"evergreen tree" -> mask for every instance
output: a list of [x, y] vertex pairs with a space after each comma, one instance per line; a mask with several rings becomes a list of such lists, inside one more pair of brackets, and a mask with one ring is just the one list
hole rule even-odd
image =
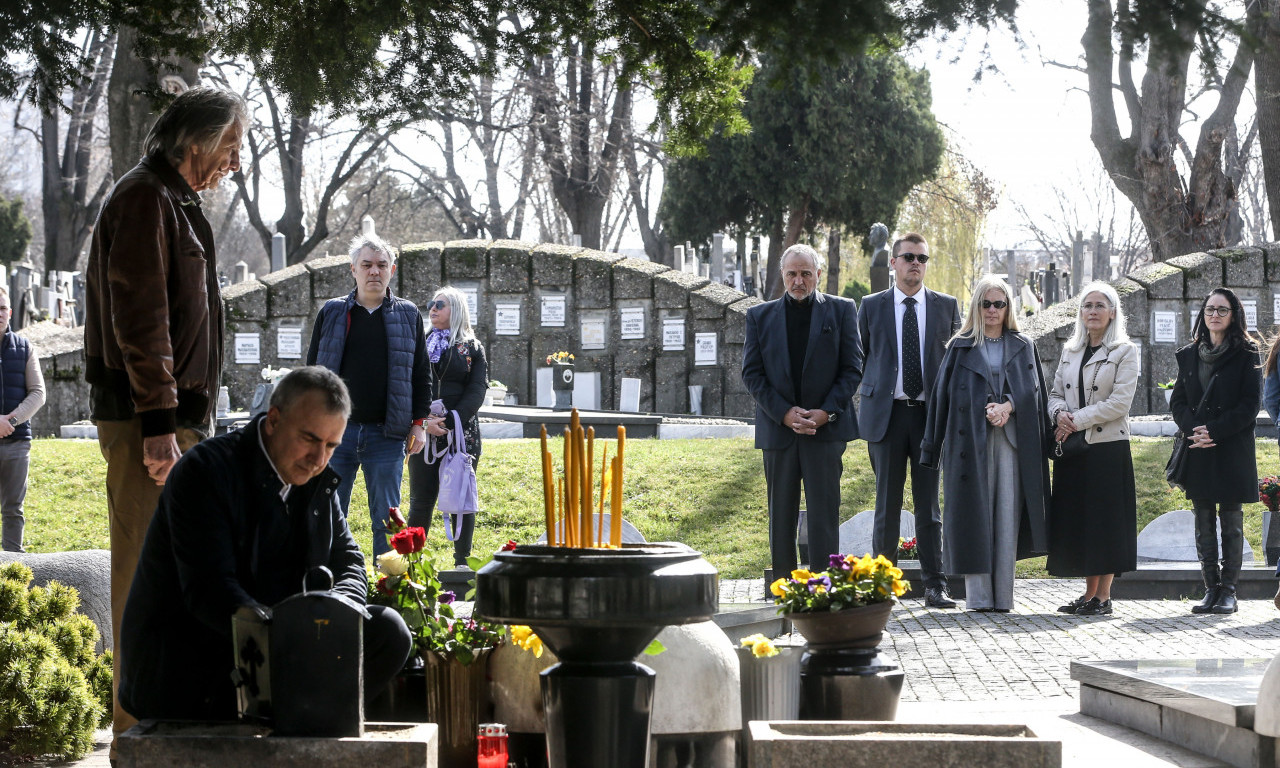
[[23, 201], [17, 197], [7, 200], [0, 195], [0, 262], [8, 265], [22, 260], [33, 237], [32, 227], [23, 210]]

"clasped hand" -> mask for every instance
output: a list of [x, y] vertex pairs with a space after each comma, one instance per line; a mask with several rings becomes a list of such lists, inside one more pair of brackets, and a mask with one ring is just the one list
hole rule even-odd
[[1058, 442], [1064, 442], [1070, 435], [1079, 429], [1074, 423], [1074, 420], [1071, 414], [1065, 410], [1059, 412], [1057, 419], [1057, 425], [1055, 431], [1055, 440]]
[[1209, 434], [1207, 426], [1202, 425], [1194, 428], [1193, 433], [1186, 438], [1189, 442], [1189, 448], [1208, 448], [1217, 447], [1213, 439]]
[[986, 419], [994, 426], [1002, 426], [1006, 424], [1013, 409], [1012, 404], [1007, 401], [999, 403], [988, 403], [986, 406]]
[[827, 413], [820, 409], [804, 409], [794, 405], [787, 413], [783, 421], [784, 425], [791, 429], [797, 434], [810, 435], [816, 434], [816, 430], [827, 423], [828, 419]]

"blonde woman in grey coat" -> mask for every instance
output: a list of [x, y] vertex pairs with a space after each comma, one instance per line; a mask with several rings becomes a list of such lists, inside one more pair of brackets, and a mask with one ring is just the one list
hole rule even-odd
[[987, 275], [976, 284], [969, 312], [959, 333], [950, 341], [930, 396], [921, 464], [944, 467], [944, 548], [950, 572], [965, 575], [966, 605], [969, 610], [1007, 612], [1013, 608], [1014, 569], [1016, 560], [1047, 552], [1046, 510], [1048, 505], [1049, 475], [1043, 448], [1050, 432], [1047, 414], [1047, 390], [1035, 345], [1018, 331], [1011, 290], [1005, 280]]
[[1104, 282], [1095, 282], [1084, 287], [1074, 335], [1065, 343], [1049, 397], [1049, 411], [1055, 426], [1055, 443], [1061, 445], [1079, 433], [1086, 444], [1085, 453], [1057, 459], [1054, 472], [1051, 510], [1049, 572], [1057, 577], [1085, 577], [1084, 594], [1058, 608], [1059, 612], [1081, 615], [1112, 614], [1110, 590], [1115, 575], [1136, 569], [1136, 500], [1128, 415], [1137, 387], [1138, 355], [1136, 346], [1126, 337], [1124, 316], [1116, 290]]

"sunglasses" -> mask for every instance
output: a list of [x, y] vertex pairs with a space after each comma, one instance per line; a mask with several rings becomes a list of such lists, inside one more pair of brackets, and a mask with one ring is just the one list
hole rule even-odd
[[445, 300], [435, 300], [427, 303], [426, 307], [428, 311], [433, 309], [438, 310], [442, 310], [448, 306], [448, 302]]
[[1205, 316], [1212, 316], [1216, 315], [1220, 317], [1224, 317], [1231, 313], [1232, 309], [1230, 307], [1214, 306], [1206, 306], [1204, 309]]
[[1008, 306], [1008, 302], [1003, 300], [990, 301], [984, 299], [981, 303], [982, 308], [986, 309], [994, 307], [998, 309], [1003, 309]]
[[919, 254], [907, 252], [899, 254], [897, 258], [903, 259], [908, 262], [918, 262], [923, 265], [927, 263], [930, 257], [926, 254]]

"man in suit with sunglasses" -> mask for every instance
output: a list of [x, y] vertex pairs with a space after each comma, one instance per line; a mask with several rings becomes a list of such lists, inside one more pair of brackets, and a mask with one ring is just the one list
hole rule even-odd
[[876, 495], [873, 549], [896, 562], [907, 464], [911, 469], [916, 535], [927, 606], [939, 608], [956, 607], [948, 592], [942, 552], [941, 515], [938, 498], [939, 471], [920, 466], [920, 445], [924, 435], [928, 398], [949, 338], [960, 328], [960, 314], [956, 298], [927, 289], [923, 284], [929, 258], [929, 247], [923, 236], [911, 231], [894, 242], [890, 262], [896, 281], [892, 288], [865, 297], [858, 312], [858, 328], [864, 359], [858, 414], [861, 436], [865, 439], [876, 480]]

